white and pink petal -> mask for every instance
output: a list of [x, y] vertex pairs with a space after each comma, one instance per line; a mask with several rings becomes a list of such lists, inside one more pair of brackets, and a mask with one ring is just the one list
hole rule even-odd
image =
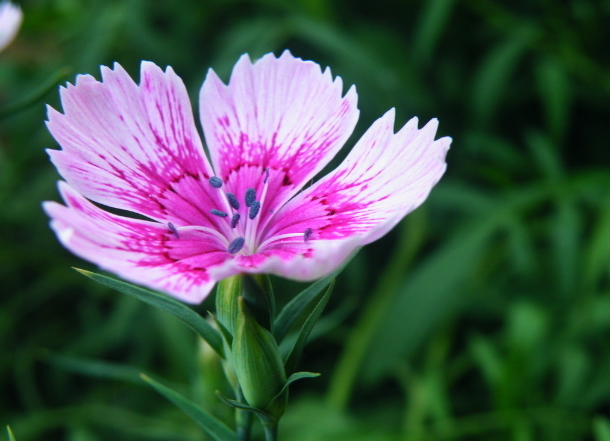
[[263, 190], [263, 180], [268, 179], [267, 185], [266, 213], [277, 209], [327, 165], [350, 136], [358, 119], [357, 96], [353, 86], [343, 97], [343, 84], [339, 77], [333, 79], [329, 69], [323, 72], [318, 64], [296, 58], [286, 51], [278, 58], [269, 53], [253, 64], [247, 55], [242, 56], [234, 68], [228, 85], [225, 85], [211, 69], [200, 92], [200, 113], [207, 145], [216, 171], [237, 195], [243, 195], [248, 187], [254, 187], [260, 195]]
[[[398, 223], [402, 218], [421, 204], [446, 170], [445, 158], [451, 139], [446, 137], [435, 140], [437, 121], [433, 119], [420, 130], [417, 126], [417, 119], [413, 118], [397, 134], [393, 132], [394, 112], [390, 111], [373, 124], [338, 168], [288, 202], [267, 225], [262, 235], [264, 245], [260, 251], [271, 250], [287, 242], [340, 242], [345, 240], [355, 243], [354, 247], [364, 245], [380, 238]], [[306, 241], [303, 234], [311, 228]]]
[[84, 198], [66, 183], [60, 182], [60, 190], [67, 206], [54, 202], [45, 202], [44, 209], [51, 218], [51, 226], [64, 246], [78, 256], [95, 264], [104, 269], [115, 273], [126, 280], [166, 292], [182, 300], [192, 303], [199, 303], [207, 296], [217, 280], [210, 276], [209, 269], [222, 264], [233, 256], [226, 252], [227, 244], [218, 237], [203, 230], [171, 228], [166, 224], [117, 216], [99, 208]]
[[102, 66], [102, 83], [87, 75], [78, 76], [76, 83], [60, 90], [64, 114], [49, 108], [48, 128], [63, 150], [48, 150], [52, 160], [65, 180], [85, 197], [108, 206], [133, 211], [158, 220], [181, 217], [188, 223], [205, 222], [205, 218], [193, 208], [184, 214], [184, 205], [210, 206], [215, 204], [215, 194], [207, 183], [212, 171], [206, 157], [195, 125], [190, 102], [184, 84], [170, 67], [164, 72], [152, 62], [142, 62], [141, 81], [138, 86], [118, 63], [113, 70]]

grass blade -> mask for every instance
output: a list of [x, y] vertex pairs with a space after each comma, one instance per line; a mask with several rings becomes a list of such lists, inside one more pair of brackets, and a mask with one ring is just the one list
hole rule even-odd
[[81, 269], [75, 269], [80, 273], [99, 283], [133, 297], [173, 315], [184, 322], [196, 332], [222, 357], [224, 357], [222, 338], [218, 332], [202, 317], [197, 313], [185, 305], [173, 299], [122, 281]]
[[286, 373], [290, 375], [295, 369], [304, 347], [315, 324], [320, 317], [332, 293], [335, 282], [336, 281], [332, 280], [325, 293], [307, 319], [301, 329], [294, 345], [285, 362]]

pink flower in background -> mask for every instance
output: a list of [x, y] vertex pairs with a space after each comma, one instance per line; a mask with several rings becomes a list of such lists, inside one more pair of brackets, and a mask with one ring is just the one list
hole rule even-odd
[[22, 21], [22, 13], [20, 8], [7, 1], [0, 3], [0, 51], [4, 49], [13, 39], [17, 33]]
[[[219, 279], [241, 273], [269, 273], [299, 280], [313, 280], [331, 272], [359, 247], [380, 238], [423, 201], [445, 171], [445, 157], [451, 138], [435, 139], [437, 120], [432, 120], [419, 130], [416, 117], [394, 134], [394, 110], [390, 110], [367, 130], [340, 166], [311, 186], [305, 187], [339, 151], [352, 132], [358, 118], [357, 95], [353, 87], [343, 96], [343, 83], [315, 63], [295, 58], [287, 50], [279, 59], [270, 53], [253, 64], [246, 54], [239, 59], [227, 86], [210, 70], [200, 92], [200, 115], [210, 159], [206, 158], [185, 87], [170, 67], [165, 72], [151, 62], [143, 62], [139, 86], [118, 64], [112, 69], [102, 67], [102, 83], [87, 75], [78, 76], [76, 84], [61, 88], [63, 114], [49, 107], [48, 128], [63, 150], [48, 150], [52, 160], [65, 181], [58, 184], [66, 206], [50, 201], [44, 205], [59, 240], [73, 253], [131, 281], [166, 292], [188, 302], [201, 302]], [[142, 215], [137, 220], [107, 211], [89, 201]]]

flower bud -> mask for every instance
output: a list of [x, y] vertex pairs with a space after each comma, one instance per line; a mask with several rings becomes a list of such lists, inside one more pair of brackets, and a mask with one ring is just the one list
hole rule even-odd
[[276, 418], [280, 417], [284, 412], [287, 400], [287, 393], [273, 400], [281, 391], [286, 382], [286, 376], [284, 366], [275, 339], [269, 331], [258, 324], [250, 312], [243, 297], [238, 297], [238, 314], [232, 348], [234, 369], [244, 396], [249, 406], [266, 412]]

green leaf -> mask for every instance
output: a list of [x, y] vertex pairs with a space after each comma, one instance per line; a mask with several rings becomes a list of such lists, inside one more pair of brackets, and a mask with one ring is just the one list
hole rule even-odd
[[68, 74], [70, 74], [72, 69], [69, 67], [62, 67], [56, 71], [44, 82], [34, 90], [18, 102], [13, 104], [7, 108], [0, 110], [0, 120], [33, 106], [43, 99], [46, 94], [55, 89], [60, 82], [65, 79]]
[[97, 360], [54, 354], [48, 354], [45, 360], [62, 369], [75, 373], [91, 377], [133, 382], [139, 382], [141, 370], [135, 367], [130, 366], [117, 363], [113, 363]]
[[601, 417], [597, 417], [593, 422], [593, 426], [594, 430], [595, 438], [596, 441], [610, 441], [610, 422], [606, 419]]
[[422, 64], [427, 64], [431, 57], [435, 47], [452, 11], [455, 0], [430, 0], [423, 3], [423, 9], [419, 16], [417, 29], [413, 41], [413, 58]]
[[173, 315], [184, 322], [196, 332], [222, 357], [224, 357], [223, 343], [220, 334], [207, 321], [194, 311], [183, 304], [169, 297], [155, 293], [125, 282], [81, 269], [74, 268], [79, 272], [97, 282], [147, 303]]
[[354, 252], [341, 266], [330, 274], [312, 284], [296, 296], [287, 304], [284, 307], [276, 319], [274, 331], [274, 335], [278, 344], [283, 340], [290, 329], [295, 322], [302, 313], [325, 287], [329, 285], [337, 276], [349, 263], [355, 256], [358, 252]]
[[480, 124], [485, 124], [493, 118], [502, 99], [508, 88], [509, 83], [519, 63], [525, 54], [526, 50], [538, 35], [536, 26], [525, 23], [514, 28], [513, 32], [507, 37], [505, 41], [499, 44], [489, 52], [478, 72], [475, 76], [472, 108], [476, 119]]
[[564, 67], [558, 62], [547, 56], [538, 61], [536, 68], [536, 73], [538, 86], [538, 90], [543, 107], [548, 130], [552, 135], [554, 139], [559, 141], [563, 139], [566, 130], [569, 126], [569, 116], [572, 94], [570, 85], [570, 81]]
[[188, 415], [216, 441], [239, 441], [236, 434], [222, 422], [217, 419], [212, 415], [178, 393], [142, 374], [141, 378], [153, 387], [159, 393], [165, 397]]
[[290, 376], [281, 390], [278, 394], [274, 399], [282, 395], [288, 388], [293, 382], [303, 379], [310, 378], [315, 378], [320, 376], [321, 374], [320, 373], [304, 372], [299, 372], [291, 375]]
[[277, 421], [278, 419], [270, 414], [262, 410], [248, 405], [239, 401], [231, 399], [225, 397], [217, 390], [216, 394], [223, 403], [231, 407], [238, 409], [243, 410], [254, 413], [258, 416], [263, 420], [270, 421]]
[[332, 293], [334, 287], [335, 281], [332, 280], [325, 294], [320, 300], [303, 325], [300, 331], [297, 339], [290, 353], [284, 363], [286, 371], [286, 373], [290, 373], [294, 371], [311, 332], [315, 324], [320, 317]]
[[16, 439], [10, 427], [10, 426], [7, 425], [7, 431], [8, 441], [16, 441]]

